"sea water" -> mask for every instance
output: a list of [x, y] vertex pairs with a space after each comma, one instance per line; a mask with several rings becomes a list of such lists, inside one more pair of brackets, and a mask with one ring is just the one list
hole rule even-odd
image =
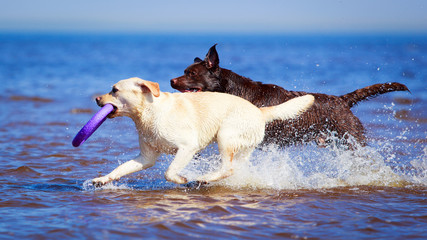
[[[293, 35], [142, 35], [48, 34], [0, 34], [1, 113], [0, 118], [0, 239], [46, 239], [69, 238], [94, 239], [139, 238], [148, 239], [281, 239], [285, 238], [336, 239], [427, 239], [427, 112], [427, 37], [404, 35], [297, 36]], [[159, 82], [161, 90], [174, 92], [169, 83], [170, 79], [182, 75], [185, 68], [197, 57], [203, 58], [211, 46], [216, 43], [221, 66], [257, 81], [276, 84], [291, 90], [341, 95], [372, 84], [395, 81], [406, 84], [411, 91], [388, 93], [355, 106], [352, 110], [365, 126], [368, 145], [348, 152], [334, 146], [319, 148], [313, 143], [282, 148], [264, 146], [257, 149], [248, 162], [233, 162], [234, 176], [206, 186], [173, 184], [164, 180], [164, 173], [174, 156], [162, 155], [154, 167], [128, 176], [100, 188], [91, 185], [90, 179], [106, 174], [122, 163], [139, 154], [138, 138], [133, 122], [125, 118], [108, 119], [79, 149], [72, 147], [71, 142], [74, 136], [98, 109], [93, 97], [110, 91], [113, 83], [132, 76]], [[221, 163], [214, 144], [199, 154], [181, 173], [190, 179], [218, 168]]]

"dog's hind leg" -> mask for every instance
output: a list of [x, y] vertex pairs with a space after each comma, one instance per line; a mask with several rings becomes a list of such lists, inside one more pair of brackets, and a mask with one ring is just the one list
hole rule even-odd
[[197, 181], [204, 183], [212, 182], [216, 181], [221, 180], [230, 176], [233, 174], [232, 163], [235, 153], [233, 150], [220, 150], [222, 164], [220, 169], [214, 172], [206, 174], [198, 178]]
[[188, 180], [184, 177], [180, 176], [179, 174], [188, 164], [196, 153], [198, 151], [188, 148], [179, 148], [177, 153], [174, 159], [167, 170], [165, 174], [165, 176], [166, 180], [179, 184], [184, 184], [188, 182]]

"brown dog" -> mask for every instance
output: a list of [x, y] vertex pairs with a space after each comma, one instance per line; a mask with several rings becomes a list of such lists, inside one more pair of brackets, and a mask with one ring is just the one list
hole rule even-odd
[[405, 85], [396, 82], [372, 85], [341, 96], [328, 95], [319, 93], [309, 93], [298, 91], [289, 91], [277, 85], [252, 81], [251, 79], [241, 76], [229, 70], [219, 67], [219, 58], [214, 44], [210, 49], [205, 59], [195, 58], [194, 63], [185, 69], [183, 76], [171, 80], [171, 86], [176, 89], [182, 92], [191, 91], [202, 91], [223, 92], [239, 96], [248, 100], [258, 107], [271, 106], [279, 104], [295, 97], [310, 94], [315, 97], [315, 102], [312, 108], [302, 114], [299, 118], [285, 121], [274, 121], [266, 126], [266, 134], [264, 139], [264, 143], [274, 143], [282, 146], [315, 140], [321, 146], [330, 141], [332, 135], [338, 137], [340, 143], [349, 146], [348, 136], [352, 136], [360, 145], [366, 145], [366, 140], [364, 135], [365, 130], [360, 120], [352, 113], [350, 109], [359, 102], [376, 96], [385, 93], [395, 91], [409, 91]]

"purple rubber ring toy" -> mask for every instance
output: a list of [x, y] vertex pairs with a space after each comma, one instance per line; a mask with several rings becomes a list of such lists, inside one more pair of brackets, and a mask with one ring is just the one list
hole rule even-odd
[[109, 104], [106, 104], [89, 120], [77, 134], [74, 138], [72, 142], [73, 147], [77, 147], [79, 146], [87, 140], [97, 129], [106, 119], [107, 115], [111, 113], [114, 109], [113, 105]]

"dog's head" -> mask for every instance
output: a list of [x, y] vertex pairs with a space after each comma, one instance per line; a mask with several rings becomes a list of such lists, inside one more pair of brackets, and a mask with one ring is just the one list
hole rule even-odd
[[216, 43], [209, 50], [204, 60], [197, 58], [194, 59], [194, 63], [192, 64], [184, 70], [184, 75], [171, 80], [171, 86], [176, 89], [182, 92], [189, 92], [210, 91], [223, 92], [220, 86], [220, 81], [219, 77], [220, 73], [219, 60], [218, 54], [216, 50]]
[[128, 116], [130, 117], [135, 116], [136, 112], [140, 110], [148, 103], [153, 101], [153, 97], [157, 97], [160, 96], [160, 91], [158, 83], [148, 81], [137, 78], [131, 78], [129, 79], [122, 80], [115, 84], [110, 92], [96, 98], [97, 104], [102, 107], [106, 104], [112, 104], [114, 108], [113, 112], [108, 115], [109, 118], [113, 118], [119, 116]]

